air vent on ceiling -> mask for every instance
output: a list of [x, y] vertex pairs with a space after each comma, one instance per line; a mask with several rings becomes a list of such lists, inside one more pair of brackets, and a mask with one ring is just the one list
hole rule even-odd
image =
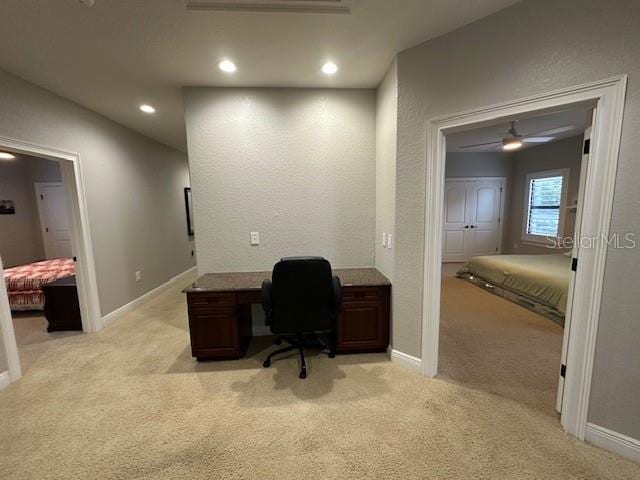
[[351, 6], [352, 0], [186, 0], [187, 9], [194, 10], [214, 10], [237, 11], [270, 12], [316, 13], [347, 14], [351, 13]]

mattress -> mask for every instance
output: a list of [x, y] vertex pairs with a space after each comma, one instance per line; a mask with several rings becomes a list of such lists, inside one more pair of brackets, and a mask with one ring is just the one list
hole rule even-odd
[[74, 261], [69, 258], [62, 258], [60, 259], [48, 260], [6, 269], [4, 272], [5, 280], [11, 310], [44, 310], [44, 296], [41, 287], [46, 284], [62, 278], [75, 275], [75, 268]]
[[541, 255], [494, 255], [473, 257], [457, 274], [464, 275], [473, 275], [495, 285], [512, 291], [555, 309], [563, 315], [566, 313], [566, 307], [570, 277], [570, 257], [563, 254], [543, 254]]

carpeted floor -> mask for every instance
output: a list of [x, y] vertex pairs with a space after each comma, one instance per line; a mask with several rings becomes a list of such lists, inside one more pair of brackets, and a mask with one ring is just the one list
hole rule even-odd
[[552, 321], [454, 276], [461, 264], [443, 264], [439, 371], [441, 378], [501, 396], [521, 403], [555, 418], [559, 418], [555, 408], [563, 334], [563, 328]]
[[184, 299], [177, 289], [159, 297], [96, 334], [68, 336], [46, 344], [46, 349], [33, 356], [23, 379], [0, 393], [0, 478], [27, 479], [388, 479], [462, 478], [511, 479], [639, 479], [640, 466], [580, 442], [563, 433], [554, 417], [507, 396], [443, 379], [429, 380], [391, 364], [383, 354], [338, 357], [333, 360], [319, 356], [311, 357], [309, 379], [298, 380], [296, 358], [274, 362], [272, 369], [260, 369], [260, 363], [269, 347], [264, 340], [255, 343], [250, 357], [239, 361], [197, 364], [190, 358]]

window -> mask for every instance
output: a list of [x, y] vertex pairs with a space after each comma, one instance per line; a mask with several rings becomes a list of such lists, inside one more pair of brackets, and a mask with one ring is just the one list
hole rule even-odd
[[527, 175], [524, 219], [523, 226], [523, 239], [536, 242], [545, 242], [562, 235], [564, 216], [567, 180], [568, 180], [568, 169], [535, 173]]

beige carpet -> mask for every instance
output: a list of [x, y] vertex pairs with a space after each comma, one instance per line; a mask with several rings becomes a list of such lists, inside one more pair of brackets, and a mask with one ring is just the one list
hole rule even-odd
[[559, 419], [555, 407], [563, 334], [563, 328], [550, 320], [454, 276], [457, 264], [444, 264], [443, 272], [439, 370], [441, 378], [460, 383], [468, 387], [492, 393], [521, 403]]
[[0, 478], [21, 479], [376, 479], [475, 478], [498, 479], [640, 479], [640, 466], [566, 436], [551, 416], [504, 396], [442, 380], [429, 380], [389, 363], [384, 355], [343, 356], [333, 360], [319, 356], [311, 357], [309, 379], [298, 380], [296, 358], [275, 362], [271, 369], [259, 368], [268, 347], [255, 344], [252, 357], [239, 361], [198, 364], [190, 359], [184, 299], [177, 291], [163, 295], [97, 334], [68, 336], [57, 340], [33, 361], [24, 378], [0, 393]]

